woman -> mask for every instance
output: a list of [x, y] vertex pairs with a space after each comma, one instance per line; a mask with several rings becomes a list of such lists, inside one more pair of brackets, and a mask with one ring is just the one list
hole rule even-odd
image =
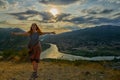
[[31, 26], [30, 30], [27, 32], [19, 32], [15, 33], [17, 32], [12, 32], [13, 35], [23, 35], [31, 37], [30, 38], [29, 44], [28, 44], [30, 59], [31, 61], [33, 66], [33, 70], [34, 70], [31, 76], [31, 78], [37, 78], [38, 77], [37, 73], [38, 65], [40, 59], [41, 47], [39, 39], [39, 35], [49, 34], [53, 33], [54, 35], [54, 32], [41, 32], [41, 31], [37, 25], [36, 23], [33, 23]]

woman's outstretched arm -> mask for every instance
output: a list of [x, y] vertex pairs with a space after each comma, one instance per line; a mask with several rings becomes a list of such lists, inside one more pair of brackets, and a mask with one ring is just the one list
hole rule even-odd
[[42, 32], [42, 35], [47, 34], [57, 34], [54, 32]]
[[28, 36], [31, 35], [27, 32], [13, 32], [10, 34], [17, 35], [24, 36]]

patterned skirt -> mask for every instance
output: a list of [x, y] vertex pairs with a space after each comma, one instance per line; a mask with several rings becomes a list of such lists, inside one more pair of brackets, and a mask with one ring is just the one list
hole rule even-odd
[[28, 51], [30, 58], [31, 62], [36, 61], [38, 63], [40, 60], [40, 54], [42, 50], [41, 51], [41, 47], [40, 42], [31, 47], [29, 47], [29, 53]]

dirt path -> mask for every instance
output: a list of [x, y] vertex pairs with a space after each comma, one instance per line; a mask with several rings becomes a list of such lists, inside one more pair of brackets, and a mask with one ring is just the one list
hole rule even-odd
[[[120, 80], [120, 70], [114, 70], [110, 68], [106, 68], [101, 65], [100, 63], [90, 62], [82, 62], [78, 64], [78, 63], [75, 64], [71, 62], [66, 62], [62, 61], [58, 62], [50, 61], [41, 61], [39, 64], [39, 78], [36, 80]], [[27, 63], [20, 63], [4, 62], [0, 62], [0, 80], [28, 80], [32, 71], [32, 68], [31, 64], [26, 62]]]

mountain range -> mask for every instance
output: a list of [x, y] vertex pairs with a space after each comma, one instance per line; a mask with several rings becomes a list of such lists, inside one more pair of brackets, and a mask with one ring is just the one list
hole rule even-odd
[[[102, 55], [105, 54], [113, 55], [113, 54], [117, 56], [120, 55], [120, 26], [104, 25], [101, 26], [98, 26], [89, 28], [81, 29], [72, 31], [59, 34], [53, 35], [49, 35], [41, 37], [40, 37], [42, 41], [40, 42], [43, 43], [51, 43], [56, 44], [59, 50], [59, 51], [70, 54], [77, 55], [84, 55], [82, 56], [94, 54], [95, 55], [97, 53]], [[28, 37], [21, 36], [17, 36], [11, 35], [11, 32], [24, 32], [24, 31], [18, 28], [0, 28], [0, 50], [13, 49], [20, 49], [26, 47], [27, 47], [28, 39]]]
[[[19, 28], [0, 28], [0, 51], [7, 50], [21, 50], [27, 48], [29, 40], [29, 37], [25, 36], [20, 36], [12, 35], [11, 32], [25, 32], [25, 31]], [[50, 45], [42, 43], [41, 46], [42, 44], [42, 50], [44, 50], [50, 46]], [[42, 41], [42, 38], [41, 39]]]
[[45, 38], [44, 42], [48, 43], [52, 43], [57, 45], [59, 49], [59, 51], [72, 54], [79, 55], [81, 53], [83, 56], [82, 52], [83, 53], [86, 53], [83, 55], [93, 54], [94, 54], [98, 53], [102, 55], [106, 54], [111, 55], [111, 54], [120, 55], [119, 53], [120, 51], [120, 26], [104, 25], [100, 26], [97, 26], [95, 27], [82, 29], [74, 31], [64, 33], [56, 35], [52, 35], [46, 38]]
[[16, 36], [11, 34], [11, 32], [25, 32], [21, 29], [17, 28], [0, 28], [0, 50], [13, 49], [19, 49], [26, 46], [26, 45], [28, 38], [27, 36], [27, 38], [24, 36]]

